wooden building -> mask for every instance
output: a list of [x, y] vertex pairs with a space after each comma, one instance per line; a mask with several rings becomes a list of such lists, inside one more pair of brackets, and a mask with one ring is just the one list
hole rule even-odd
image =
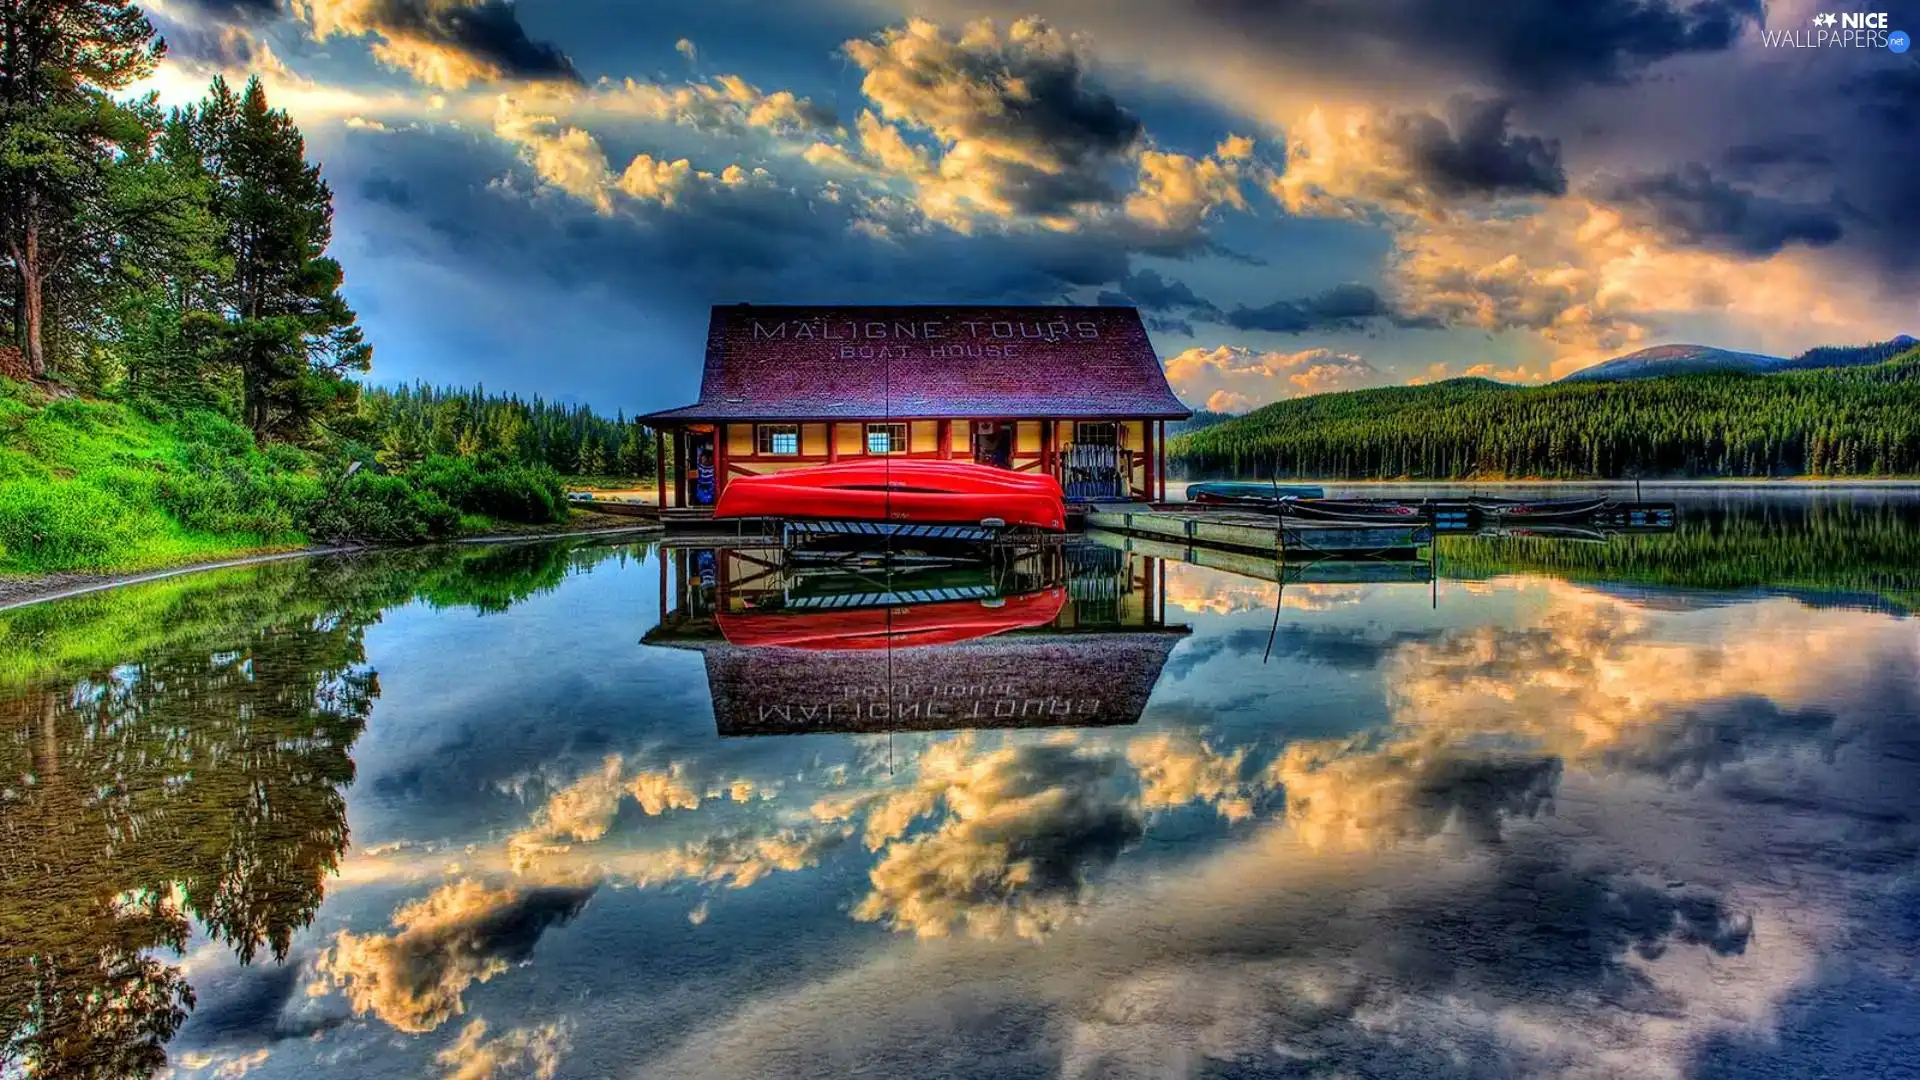
[[672, 506], [710, 507], [730, 478], [868, 456], [970, 460], [1020, 471], [1053, 473], [1074, 502], [1149, 500], [1165, 498], [1165, 423], [1192, 415], [1172, 392], [1136, 309], [1124, 307], [960, 307], [956, 306], [800, 307], [738, 305], [712, 309], [699, 401], [640, 418], [658, 431], [661, 506], [667, 506], [667, 461], [676, 463]]

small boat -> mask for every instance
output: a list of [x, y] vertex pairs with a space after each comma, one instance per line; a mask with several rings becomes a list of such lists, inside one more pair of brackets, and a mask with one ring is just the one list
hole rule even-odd
[[785, 470], [777, 473], [733, 478], [723, 489], [713, 514], [716, 519], [794, 519], [925, 524], [983, 525], [995, 528], [1028, 528], [1058, 533], [1066, 528], [1064, 496], [1055, 478], [963, 462], [880, 459]]
[[1488, 518], [1496, 522], [1509, 523], [1528, 521], [1555, 521], [1587, 516], [1610, 505], [1610, 498], [1596, 497], [1529, 502], [1500, 499], [1485, 499], [1476, 497], [1472, 500], [1475, 507]]
[[1270, 504], [1285, 498], [1318, 499], [1324, 496], [1323, 487], [1308, 485], [1284, 485], [1254, 482], [1203, 482], [1189, 485], [1186, 490], [1187, 500], [1196, 503], [1235, 503]]
[[1383, 502], [1314, 499], [1310, 500], [1290, 500], [1279, 509], [1282, 514], [1306, 519], [1375, 524], [1382, 523], [1403, 524], [1425, 520], [1429, 516], [1426, 508], [1418, 504]]
[[1053, 586], [1021, 595], [953, 600], [897, 606], [875, 606], [848, 609], [776, 610], [716, 614], [718, 628], [729, 643], [746, 648], [778, 647], [814, 651], [860, 651], [955, 644], [1016, 630], [1045, 626], [1059, 618], [1068, 596], [1063, 586]]

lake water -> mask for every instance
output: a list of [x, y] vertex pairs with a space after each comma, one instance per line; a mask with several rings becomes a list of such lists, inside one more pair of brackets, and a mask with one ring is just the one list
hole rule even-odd
[[1920, 1023], [1920, 501], [1898, 492], [1685, 496], [1680, 532], [1608, 540], [1444, 539], [1432, 563], [1298, 568], [1284, 584], [1091, 542], [1000, 570], [821, 571], [763, 552], [697, 551], [593, 540], [387, 552], [193, 575], [0, 614], [0, 1075], [604, 1077], [1908, 1076]]

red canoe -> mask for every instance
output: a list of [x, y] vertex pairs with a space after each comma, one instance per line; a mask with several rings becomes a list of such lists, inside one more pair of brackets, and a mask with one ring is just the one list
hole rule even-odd
[[996, 601], [965, 599], [904, 606], [796, 613], [766, 612], [716, 615], [719, 628], [729, 644], [750, 648], [779, 647], [808, 650], [865, 650], [953, 644], [1014, 630], [1043, 626], [1058, 618], [1066, 602], [1066, 589], [1057, 586]]
[[861, 461], [786, 470], [771, 474], [737, 477], [727, 483], [714, 510], [715, 519], [753, 518], [842, 520], [934, 524], [994, 524], [1060, 531], [1065, 529], [1064, 497], [1057, 481], [1050, 476], [1023, 474], [988, 466], [952, 461], [867, 459]]

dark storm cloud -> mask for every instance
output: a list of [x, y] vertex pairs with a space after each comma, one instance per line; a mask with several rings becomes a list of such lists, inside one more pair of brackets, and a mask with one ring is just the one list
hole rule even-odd
[[1457, 0], [1389, 0], [1385, 3], [1353, 4], [1329, 0], [1296, 0], [1278, 4], [1254, 0], [1216, 0], [1206, 6], [1240, 32], [1273, 44], [1276, 51], [1292, 56], [1388, 56], [1427, 70], [1439, 69], [1500, 91], [1528, 95], [1551, 95], [1580, 85], [1626, 82], [1657, 61], [1685, 54], [1727, 50], [1746, 27], [1761, 21], [1762, 0], [1513, 0], [1503, 3], [1462, 3]]
[[1436, 325], [1433, 321], [1402, 315], [1373, 288], [1356, 283], [1344, 283], [1309, 297], [1279, 300], [1257, 308], [1240, 306], [1225, 315], [1225, 323], [1236, 329], [1292, 334], [1360, 330], [1379, 319], [1404, 328], [1430, 328]]
[[1510, 102], [1460, 99], [1453, 104], [1451, 124], [1427, 113], [1396, 113], [1383, 136], [1404, 151], [1419, 177], [1438, 194], [1450, 197], [1481, 195], [1563, 195], [1567, 188], [1559, 140], [1509, 131]]
[[1199, 296], [1185, 282], [1164, 278], [1155, 270], [1148, 268], [1130, 274], [1113, 289], [1100, 291], [1096, 299], [1097, 304], [1135, 306], [1147, 312], [1166, 314], [1147, 319], [1149, 328], [1192, 335], [1192, 324], [1180, 316], [1218, 322], [1220, 311], [1214, 304]]
[[1792, 202], [1763, 195], [1716, 178], [1704, 165], [1692, 163], [1664, 172], [1597, 183], [1596, 197], [1618, 208], [1630, 219], [1654, 228], [1673, 241], [1751, 257], [1771, 256], [1792, 243], [1821, 248], [1839, 241], [1843, 232], [1837, 209], [1829, 205]]
[[513, 6], [505, 0], [486, 0], [472, 5], [451, 0], [380, 0], [365, 7], [361, 16], [375, 32], [392, 39], [417, 42], [453, 53], [480, 68], [511, 79], [579, 81], [580, 77], [565, 54], [556, 45], [531, 40], [519, 22]]
[[286, 8], [282, 0], [184, 0], [183, 6], [199, 18], [195, 20], [225, 24], [239, 24], [265, 22], [286, 14]]

